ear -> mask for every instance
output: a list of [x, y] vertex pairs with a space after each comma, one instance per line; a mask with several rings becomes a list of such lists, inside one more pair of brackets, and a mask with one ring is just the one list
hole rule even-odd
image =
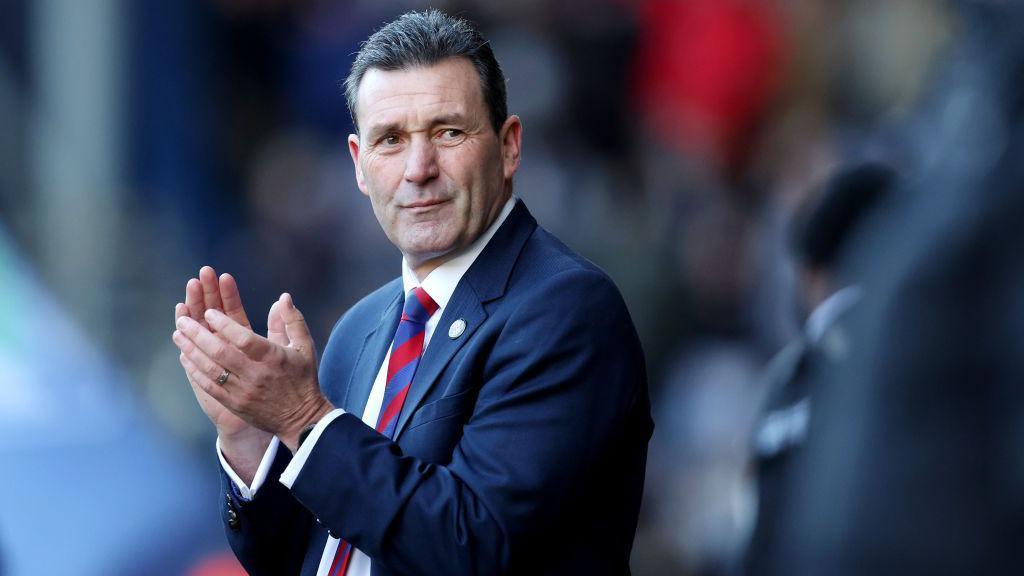
[[369, 196], [365, 185], [362, 168], [359, 161], [360, 149], [359, 136], [356, 134], [350, 134], [348, 137], [348, 145], [351, 157], [353, 162], [357, 185], [360, 190], [363, 194]]
[[519, 117], [511, 114], [505, 122], [502, 127], [499, 135], [501, 140], [503, 167], [504, 178], [507, 180], [512, 178], [519, 166], [520, 162], [521, 147], [522, 125]]

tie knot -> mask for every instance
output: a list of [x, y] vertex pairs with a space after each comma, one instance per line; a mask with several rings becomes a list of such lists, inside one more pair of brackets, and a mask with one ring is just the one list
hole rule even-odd
[[422, 287], [416, 287], [407, 294], [403, 311], [402, 320], [425, 324], [439, 306]]

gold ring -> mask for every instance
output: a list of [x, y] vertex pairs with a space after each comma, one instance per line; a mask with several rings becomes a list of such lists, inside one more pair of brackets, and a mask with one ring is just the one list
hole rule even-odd
[[227, 369], [224, 369], [222, 373], [217, 377], [216, 381], [218, 385], [223, 386], [225, 385], [228, 379], [231, 374]]

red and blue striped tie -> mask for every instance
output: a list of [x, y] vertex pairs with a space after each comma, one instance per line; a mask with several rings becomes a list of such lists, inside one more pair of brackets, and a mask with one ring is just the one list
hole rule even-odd
[[[390, 438], [394, 435], [398, 418], [414, 377], [424, 346], [425, 326], [430, 317], [436, 312], [439, 306], [420, 286], [407, 293], [401, 319], [393, 341], [388, 366], [384, 396], [376, 427], [378, 432]], [[328, 574], [332, 576], [343, 576], [347, 569], [351, 554], [351, 546], [347, 541], [341, 540]]]

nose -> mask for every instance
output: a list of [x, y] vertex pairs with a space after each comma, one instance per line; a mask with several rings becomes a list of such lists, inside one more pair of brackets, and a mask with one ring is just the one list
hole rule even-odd
[[408, 182], [418, 185], [423, 185], [439, 175], [439, 167], [437, 163], [437, 151], [431, 139], [424, 137], [414, 137], [410, 144], [410, 150], [407, 159], [404, 177]]

